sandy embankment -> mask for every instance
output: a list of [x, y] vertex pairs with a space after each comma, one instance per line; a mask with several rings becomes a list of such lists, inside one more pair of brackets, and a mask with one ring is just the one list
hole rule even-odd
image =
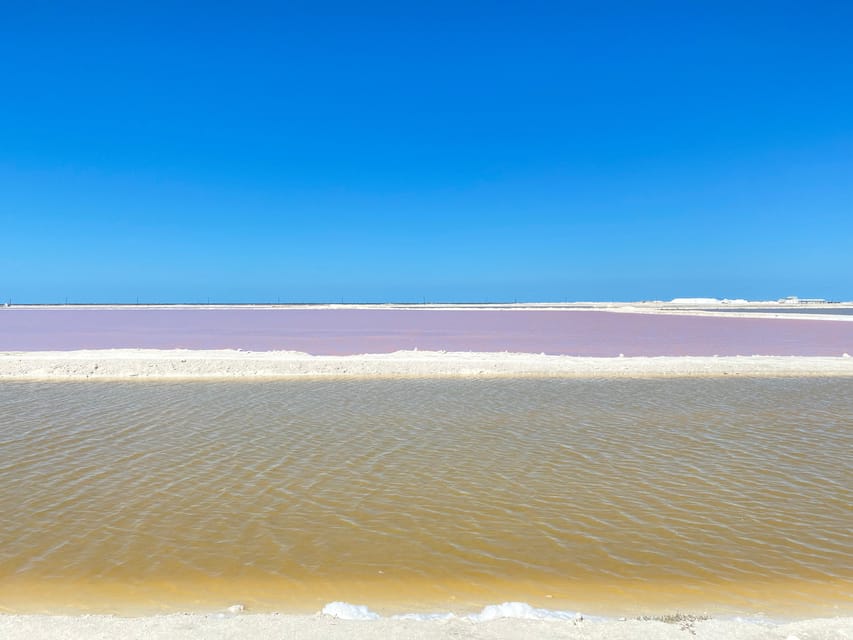
[[34, 380], [291, 378], [324, 377], [494, 377], [545, 376], [569, 377], [668, 377], [743, 375], [762, 376], [853, 376], [853, 357], [754, 356], [718, 357], [631, 357], [599, 358], [510, 353], [439, 352], [404, 351], [387, 354], [370, 354], [351, 356], [315, 356], [298, 352], [251, 352], [228, 350], [162, 350], [119, 349], [111, 350], [0, 353], [0, 379]]
[[853, 637], [853, 618], [814, 619], [784, 624], [771, 624], [737, 620], [700, 620], [693, 622], [672, 623], [632, 620], [591, 621], [583, 620], [537, 620], [510, 618], [479, 622], [458, 618], [443, 620], [406, 620], [386, 618], [371, 621], [343, 620], [320, 614], [307, 616], [271, 614], [235, 615], [177, 614], [136, 618], [123, 618], [107, 616], [56, 616], [14, 615], [0, 616], [0, 636], [6, 640], [68, 639], [179, 640], [250, 638], [262, 640], [274, 638], [384, 640], [388, 638], [425, 640], [443, 638], [467, 638], [515, 640], [525, 638], [550, 639], [621, 640], [644, 638], [651, 640], [720, 639], [745, 640], [827, 640]]

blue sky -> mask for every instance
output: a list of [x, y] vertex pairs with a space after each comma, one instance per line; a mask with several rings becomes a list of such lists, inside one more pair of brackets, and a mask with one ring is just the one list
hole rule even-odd
[[258, 3], [234, 3], [7, 3], [0, 10], [0, 298], [23, 302], [255, 301], [667, 299], [676, 296], [853, 298], [853, 4], [846, 2], [778, 2]]

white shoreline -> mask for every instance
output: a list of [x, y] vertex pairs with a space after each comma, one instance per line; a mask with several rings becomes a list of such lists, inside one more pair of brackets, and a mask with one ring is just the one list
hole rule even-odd
[[779, 624], [753, 620], [725, 619], [696, 620], [688, 625], [647, 620], [609, 620], [605, 621], [502, 618], [483, 622], [455, 618], [440, 620], [409, 620], [386, 618], [375, 620], [343, 620], [325, 615], [237, 614], [172, 614], [130, 618], [103, 616], [0, 615], [0, 636], [6, 640], [120, 638], [124, 640], [195, 640], [199, 638], [251, 638], [256, 639], [305, 638], [376, 640], [391, 638], [426, 640], [442, 638], [468, 638], [518, 640], [525, 638], [543, 638], [619, 640], [631, 638], [645, 638], [651, 640], [717, 639], [750, 640], [811, 640], [849, 637], [853, 632], [853, 618], [821, 618]]
[[530, 377], [619, 378], [751, 376], [772, 377], [813, 376], [853, 376], [852, 357], [754, 356], [700, 357], [689, 356], [629, 357], [579, 357], [543, 354], [403, 351], [386, 354], [368, 354], [348, 356], [318, 356], [292, 351], [253, 352], [237, 350], [175, 350], [116, 349], [108, 350], [21, 352], [0, 352], [0, 380], [164, 380], [346, 378], [475, 378]]

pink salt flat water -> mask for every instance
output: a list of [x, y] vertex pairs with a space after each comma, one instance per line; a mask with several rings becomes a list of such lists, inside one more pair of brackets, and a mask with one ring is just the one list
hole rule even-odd
[[418, 349], [430, 350], [497, 352], [503, 351], [590, 356], [692, 356], [775, 355], [836, 356], [853, 351], [853, 322], [822, 320], [665, 315], [579, 310], [478, 310], [239, 308], [209, 309], [10, 309], [0, 309], [0, 351], [27, 351], [127, 348], [173, 349], [239, 349], [255, 351], [290, 350], [320, 355], [345, 355]]

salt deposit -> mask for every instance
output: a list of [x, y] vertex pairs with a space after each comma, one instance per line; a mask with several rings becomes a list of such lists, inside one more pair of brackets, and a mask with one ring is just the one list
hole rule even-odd
[[818, 375], [853, 376], [853, 360], [840, 353], [835, 357], [816, 356], [638, 357], [579, 357], [516, 353], [403, 351], [387, 354], [367, 354], [351, 356], [315, 356], [298, 352], [253, 352], [234, 350], [167, 350], [117, 349], [111, 350], [20, 352], [0, 352], [0, 379], [38, 380], [283, 378], [326, 377], [506, 377], [529, 376], [606, 377], [714, 376], [731, 375], [794, 376]]

